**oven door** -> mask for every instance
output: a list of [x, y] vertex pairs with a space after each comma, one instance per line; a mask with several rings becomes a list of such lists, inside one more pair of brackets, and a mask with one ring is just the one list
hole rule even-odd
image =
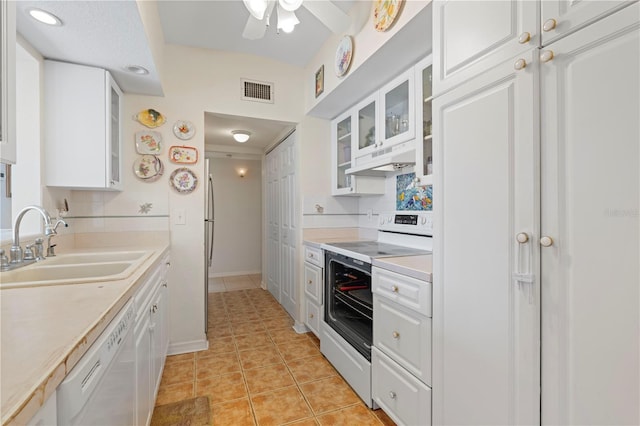
[[369, 361], [371, 360], [373, 309], [371, 286], [371, 264], [329, 251], [325, 251], [325, 310], [324, 321]]

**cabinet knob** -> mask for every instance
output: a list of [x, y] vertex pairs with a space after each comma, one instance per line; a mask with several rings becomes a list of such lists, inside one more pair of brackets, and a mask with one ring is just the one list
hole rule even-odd
[[548, 32], [556, 28], [557, 24], [557, 21], [554, 19], [552, 18], [545, 21], [542, 28], [544, 32]]
[[551, 237], [547, 236], [543, 236], [540, 240], [540, 245], [544, 247], [548, 247], [552, 246], [554, 241], [553, 240]]
[[156, 304], [154, 304], [152, 308], [152, 312], [154, 313], [157, 312], [158, 308], [158, 305]]
[[353, 192], [353, 187], [350, 187], [349, 190], [351, 192]]
[[117, 184], [116, 183], [114, 180], [110, 180], [110, 184], [113, 185]]
[[395, 399], [396, 397], [396, 393], [394, 391], [390, 391], [389, 393], [389, 397], [392, 399]]
[[524, 32], [519, 36], [518, 41], [520, 44], [524, 44], [528, 43], [531, 39], [531, 34], [528, 32]]
[[313, 254], [311, 253], [309, 253], [308, 257], [311, 258], [313, 258]]
[[524, 232], [523, 232], [516, 234], [516, 241], [521, 244], [528, 242], [529, 238], [528, 234]]
[[312, 319], [314, 318], [314, 315], [313, 314], [309, 314], [309, 318]]
[[550, 50], [546, 50], [541, 53], [540, 58], [541, 61], [546, 63], [547, 62], [551, 61], [554, 57], [554, 52]]
[[314, 282], [312, 280], [308, 280], [308, 284], [310, 285]]
[[392, 292], [396, 293], [400, 290], [399, 289], [397, 285], [392, 285], [391, 289], [392, 291]]
[[164, 282], [162, 285], [162, 287], [166, 287], [165, 288], [168, 286], [167, 282]]
[[166, 266], [168, 267], [172, 264], [170, 262], [166, 262]]
[[520, 70], [524, 69], [527, 65], [527, 64], [525, 59], [519, 58], [514, 64], [514, 69], [519, 71]]
[[400, 333], [396, 331], [394, 331], [392, 332], [392, 336], [394, 339], [398, 339], [400, 337]]

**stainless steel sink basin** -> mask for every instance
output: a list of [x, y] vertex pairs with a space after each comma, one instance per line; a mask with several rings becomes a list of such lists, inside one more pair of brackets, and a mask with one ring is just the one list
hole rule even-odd
[[76, 264], [97, 263], [111, 262], [132, 261], [137, 260], [150, 253], [145, 251], [121, 251], [119, 252], [107, 252], [85, 253], [67, 254], [57, 255], [56, 257], [48, 258], [41, 263], [41, 266], [60, 265]]

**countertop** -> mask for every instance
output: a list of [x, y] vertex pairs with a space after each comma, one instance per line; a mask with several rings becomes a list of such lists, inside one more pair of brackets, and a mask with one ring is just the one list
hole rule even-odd
[[432, 255], [420, 255], [416, 256], [389, 257], [373, 259], [372, 266], [389, 270], [397, 273], [415, 278], [423, 281], [432, 282]]
[[[134, 295], [139, 285], [143, 283], [150, 268], [159, 262], [168, 251], [169, 245], [165, 243], [157, 243], [144, 246], [106, 247], [101, 250], [95, 246], [91, 251], [146, 250], [153, 252], [127, 279], [91, 283], [8, 289], [0, 289], [1, 322], [0, 379], [1, 420], [3, 425], [25, 424], [35, 414], [127, 301]], [[64, 253], [87, 252], [87, 249], [66, 249]]]
[[373, 229], [355, 228], [308, 228], [303, 230], [303, 243], [308, 246], [314, 247], [320, 249], [323, 243], [347, 242], [354, 241], [368, 241], [375, 240], [377, 236], [377, 230]]

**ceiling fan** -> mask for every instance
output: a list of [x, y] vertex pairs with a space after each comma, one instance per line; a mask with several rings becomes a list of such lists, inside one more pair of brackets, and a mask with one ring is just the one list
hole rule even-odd
[[252, 40], [263, 38], [269, 24], [272, 13], [275, 7], [277, 14], [277, 29], [289, 34], [299, 22], [294, 12], [300, 7], [304, 7], [322, 23], [334, 33], [340, 33], [346, 31], [349, 27], [351, 23], [351, 18], [333, 3], [327, 0], [320, 1], [286, 0], [243, 0], [246, 7], [250, 13], [242, 35], [244, 38]]

